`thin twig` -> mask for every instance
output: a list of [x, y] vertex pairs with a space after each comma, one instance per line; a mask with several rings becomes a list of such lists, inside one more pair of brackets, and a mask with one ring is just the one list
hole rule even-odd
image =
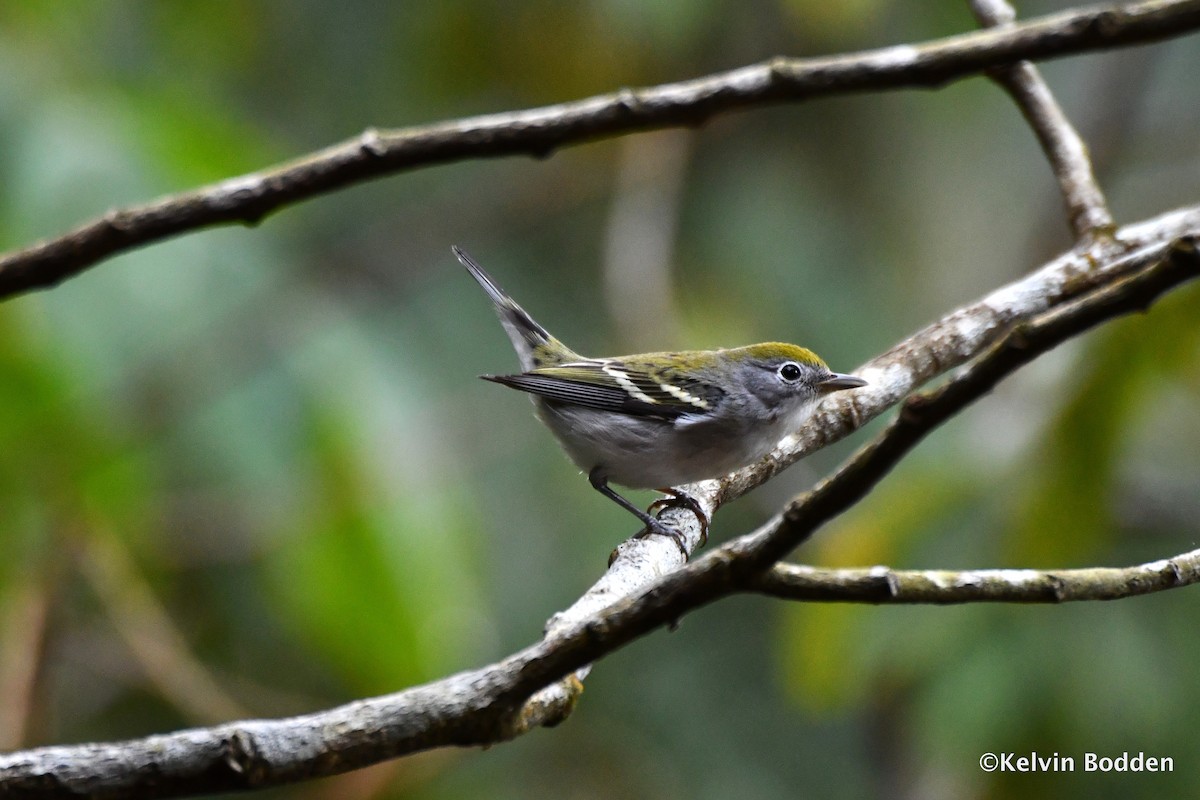
[[224, 691], [214, 678], [192, 654], [186, 640], [137, 568], [128, 550], [110, 531], [94, 526], [89, 532], [79, 563], [87, 579], [103, 604], [114, 625], [151, 683], [192, 722], [207, 723], [244, 716], [246, 710]]
[[932, 570], [893, 570], [883, 566], [863, 569], [824, 569], [801, 565], [780, 564], [754, 578], [751, 583], [752, 591], [782, 599], [802, 601], [886, 604], [957, 604], [973, 602], [1030, 603], [1056, 603], [1121, 599], [1200, 583], [1200, 550], [1193, 550], [1168, 559], [1122, 568], [1091, 568], [1047, 571], [1020, 569], [995, 569], [954, 571]]
[[36, 705], [35, 700], [39, 674], [43, 667], [44, 646], [55, 586], [54, 571], [49, 568], [26, 569], [10, 584], [0, 623], [0, 699], [0, 749], [16, 748], [26, 743], [29, 726]]
[[[989, 75], [1009, 93], [1032, 128], [1051, 166], [1058, 183], [1070, 225], [1077, 243], [1086, 244], [1111, 237], [1115, 224], [1102, 191], [1095, 177], [1086, 144], [1068, 119], [1036, 67], [1027, 60], [987, 70]], [[970, 0], [971, 9], [981, 24], [994, 29], [1003, 29], [1015, 25], [1016, 12], [1006, 0]]]
[[798, 102], [822, 96], [908, 87], [936, 87], [1004, 64], [1048, 58], [1181, 36], [1200, 26], [1200, 0], [1146, 0], [1142, 2], [1097, 5], [1033, 19], [999, 29], [975, 31], [917, 45], [898, 45], [854, 54], [806, 59], [780, 58], [692, 80], [612, 93], [569, 103], [395, 130], [368, 130], [353, 139], [280, 165], [139, 205], [114, 210], [71, 231], [0, 257], [0, 299], [58, 284], [112, 255], [208, 226], [236, 223], [254, 224], [281, 208], [325, 193], [401, 171], [463, 159], [521, 155], [546, 156], [563, 147], [600, 138], [654, 129], [699, 125], [716, 115], [769, 103]]

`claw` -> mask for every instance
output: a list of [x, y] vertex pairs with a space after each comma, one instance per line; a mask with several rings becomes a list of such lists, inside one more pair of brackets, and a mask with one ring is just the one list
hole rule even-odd
[[656, 534], [670, 538], [678, 547], [685, 561], [690, 557], [686, 547], [686, 542], [683, 532], [669, 526], [650, 516], [647, 526], [631, 538], [640, 539]]
[[686, 494], [671, 488], [658, 489], [671, 497], [661, 498], [654, 501], [647, 510], [650, 515], [668, 508], [684, 508], [693, 512], [696, 516], [701, 528], [701, 538], [699, 546], [704, 546], [707, 542], [708, 536], [709, 520], [698, 501]]

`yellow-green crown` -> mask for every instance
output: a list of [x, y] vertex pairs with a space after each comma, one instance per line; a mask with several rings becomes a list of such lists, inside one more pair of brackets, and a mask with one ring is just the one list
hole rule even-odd
[[792, 344], [777, 342], [766, 342], [733, 349], [726, 351], [731, 358], [740, 358], [767, 361], [775, 359], [789, 360], [815, 367], [827, 368], [826, 363], [812, 351]]

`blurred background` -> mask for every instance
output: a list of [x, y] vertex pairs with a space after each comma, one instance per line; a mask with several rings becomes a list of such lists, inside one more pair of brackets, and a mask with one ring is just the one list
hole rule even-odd
[[[537, 639], [545, 618], [568, 605], [602, 573], [610, 549], [635, 530], [627, 513], [595, 494], [533, 417], [524, 397], [475, 378], [516, 364], [485, 299], [449, 253], [463, 245], [548, 328], [584, 354], [715, 346], [779, 339], [812, 346], [835, 368], [848, 371], [949, 310], [1029, 271], [1070, 244], [1055, 187], [1032, 135], [1005, 94], [982, 78], [937, 90], [866, 94], [724, 115], [701, 127], [573, 146], [548, 158], [472, 161], [393, 176], [284, 209], [255, 228], [209, 229], [120, 256], [59, 287], [0, 305], [0, 749], [123, 738], [242, 718], [307, 712], [485, 664]], [[602, 661], [569, 722], [484, 751], [444, 750], [261, 796], [310, 798], [532, 798], [1057, 797], [1086, 788], [1092, 797], [1183, 795], [1200, 765], [1199, 593], [1194, 589], [1105, 604], [883, 608], [731, 598]], [[119, 207], [266, 167], [378, 127], [399, 127], [572, 100], [621, 88], [685, 79], [779, 55], [817, 55], [922, 40], [974, 28], [964, 2], [700, 0], [357, 3], [349, 10], [321, 2], [25, 3], [0, 5], [0, 250], [15, 249]], [[808, 564], [929, 568], [1122, 566], [1192, 550], [1200, 538], [1200, 285], [1044, 357], [931, 437], [864, 502], [795, 555]], [[1090, 144], [1115, 213], [1122, 224], [1200, 201], [1200, 37], [1047, 63], [1043, 72]], [[984, 751], [1075, 756], [1128, 752], [1175, 758], [1174, 775], [984, 775], [976, 764]], [[810, 458], [717, 516], [714, 542], [749, 530], [868, 439], [870, 430]], [[1067, 2], [1026, 2], [1023, 16], [1064, 9]]]

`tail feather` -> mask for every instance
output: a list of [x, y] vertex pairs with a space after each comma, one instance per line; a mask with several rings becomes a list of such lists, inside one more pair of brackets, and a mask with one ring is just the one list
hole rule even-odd
[[581, 358], [552, 336], [523, 309], [511, 296], [506, 293], [474, 259], [455, 244], [452, 252], [484, 290], [492, 301], [500, 320], [518, 355], [522, 369], [527, 371], [541, 366]]

